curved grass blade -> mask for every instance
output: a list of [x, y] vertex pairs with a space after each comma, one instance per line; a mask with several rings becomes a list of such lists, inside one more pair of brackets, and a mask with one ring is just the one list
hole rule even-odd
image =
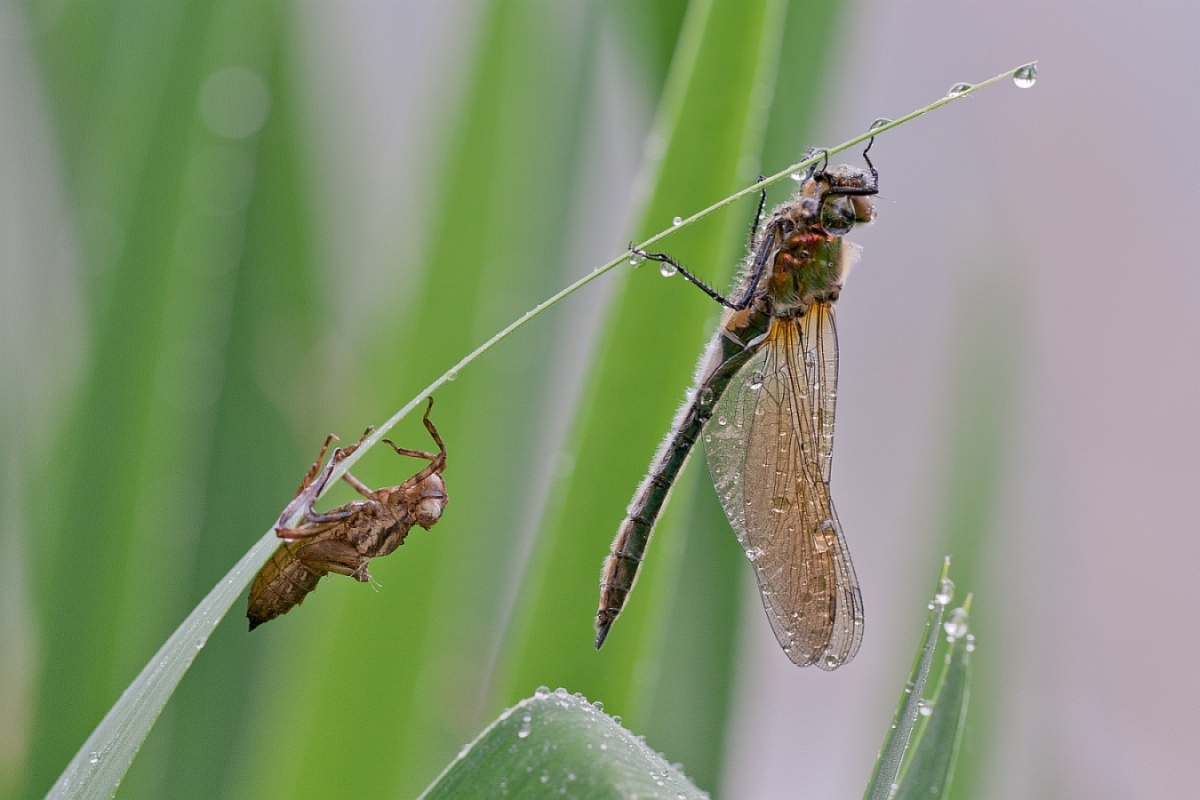
[[971, 599], [969, 594], [962, 608], [953, 612], [947, 626], [954, 625], [953, 636], [948, 632], [947, 637], [950, 643], [945, 665], [934, 693], [929, 703], [930, 713], [918, 734], [911, 756], [903, 770], [895, 800], [917, 800], [940, 799], [948, 796], [967, 715], [970, 681], [970, 654], [974, 648], [974, 640], [966, 628]]
[[567, 796], [594, 798], [708, 798], [685, 775], [615, 720], [581, 697], [560, 689], [555, 692], [541, 690], [506, 711], [458, 756], [421, 796], [418, 800], [449, 800], [453, 798], [501, 797], [546, 798]]
[[929, 672], [942, 623], [945, 607], [950, 598], [946, 591], [949, 584], [948, 574], [950, 561], [948, 556], [944, 561], [935, 598], [931, 603], [925, 632], [907, 683], [864, 796], [865, 800], [888, 800], [892, 795], [905, 753], [918, 720], [922, 695]]
[[209, 593], [176, 630], [124, 692], [80, 749], [46, 796], [48, 800], [63, 798], [102, 800], [112, 797], [141, 745], [170, 696], [213, 630], [253, 577], [280, 544], [273, 528], [265, 534]]

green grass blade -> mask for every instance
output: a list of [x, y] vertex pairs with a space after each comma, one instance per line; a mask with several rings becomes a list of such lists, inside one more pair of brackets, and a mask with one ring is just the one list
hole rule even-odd
[[864, 796], [868, 800], [887, 800], [892, 796], [903, 759], [918, 719], [923, 690], [927, 679], [940, 633], [945, 605], [950, 601], [943, 592], [943, 587], [948, 579], [949, 563], [948, 557], [944, 562], [937, 589], [937, 599], [931, 601], [926, 628], [909, 677], [903, 692], [891, 725]]
[[89, 737], [45, 797], [49, 800], [106, 800], [113, 795], [142, 743], [178, 683], [206, 642], [210, 634], [261, 566], [279, 545], [273, 530], [262, 537], [256, 544], [194, 610], [143, 669]]
[[956, 626], [953, 638], [948, 635], [949, 645], [945, 665], [934, 693], [928, 704], [930, 713], [917, 737], [900, 779], [895, 800], [942, 800], [948, 796], [967, 716], [970, 681], [970, 657], [975, 641], [966, 628], [971, 598], [969, 594], [966, 601], [951, 617]]
[[420, 800], [446, 800], [490, 797], [539, 798], [567, 797], [621, 800], [631, 797], [689, 800], [709, 797], [640, 738], [578, 695], [572, 696], [561, 688], [555, 692], [541, 691], [506, 711], [454, 760], [436, 781], [421, 795]]

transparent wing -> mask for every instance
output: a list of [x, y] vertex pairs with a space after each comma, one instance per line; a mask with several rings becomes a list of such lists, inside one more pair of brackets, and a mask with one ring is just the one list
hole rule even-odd
[[783, 649], [795, 664], [833, 669], [854, 657], [863, 636], [861, 595], [829, 491], [837, 378], [837, 344], [832, 305], [816, 304], [799, 320], [776, 319], [763, 349], [738, 372], [717, 405], [706, 429], [705, 442], [711, 476], [728, 518], [754, 567], [768, 619]]

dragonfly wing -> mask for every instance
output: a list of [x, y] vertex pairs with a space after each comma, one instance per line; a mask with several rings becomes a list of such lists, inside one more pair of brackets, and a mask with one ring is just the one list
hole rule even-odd
[[801, 319], [776, 319], [763, 349], [743, 367], [717, 405], [705, 435], [710, 471], [726, 514], [754, 566], [768, 619], [783, 649], [794, 663], [832, 669], [854, 657], [862, 638], [861, 596], [829, 491], [837, 376], [837, 346], [832, 305], [816, 304]]

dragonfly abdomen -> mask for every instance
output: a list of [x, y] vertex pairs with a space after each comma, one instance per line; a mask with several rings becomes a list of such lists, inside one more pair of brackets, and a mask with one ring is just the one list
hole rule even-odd
[[285, 613], [302, 602], [309, 593], [315, 590], [320, 580], [329, 571], [310, 568], [297, 554], [306, 544], [286, 542], [276, 552], [268, 564], [257, 576], [251, 591], [251, 596], [259, 599], [252, 607], [248, 615], [250, 619], [250, 630]]
[[639, 487], [615, 538], [602, 572], [600, 604], [596, 621], [596, 648], [601, 646], [633, 586], [652, 531], [674, 485], [731, 377], [761, 343], [758, 327], [766, 323], [753, 314], [754, 325], [748, 326], [756, 335], [749, 344], [728, 335], [722, 325], [701, 359], [696, 387], [679, 413], [653, 460], [651, 470]]

